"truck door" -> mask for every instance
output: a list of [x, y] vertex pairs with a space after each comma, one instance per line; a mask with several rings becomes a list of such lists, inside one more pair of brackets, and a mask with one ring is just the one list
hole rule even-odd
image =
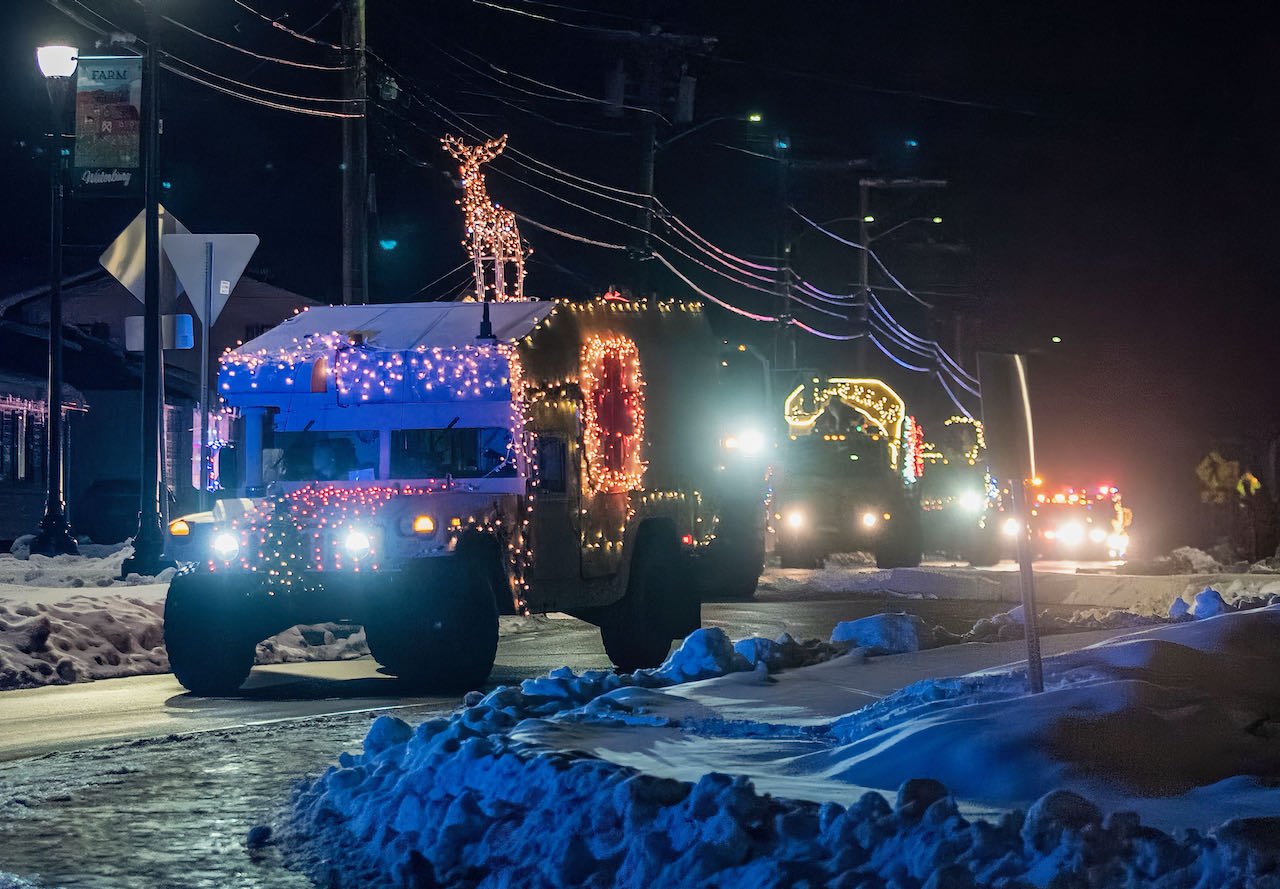
[[536, 462], [538, 485], [533, 490], [533, 511], [530, 516], [530, 542], [533, 555], [530, 577], [534, 585], [553, 585], [561, 583], [577, 583], [580, 575], [579, 563], [581, 538], [578, 488], [576, 474], [570, 471], [569, 443], [561, 433], [539, 432], [536, 437]]

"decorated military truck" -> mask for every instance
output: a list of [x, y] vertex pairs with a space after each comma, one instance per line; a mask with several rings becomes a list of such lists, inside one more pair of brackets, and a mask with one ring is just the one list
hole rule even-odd
[[[723, 565], [763, 545], [734, 534], [762, 534], [764, 485], [725, 484], [720, 441], [707, 404], [714, 403], [717, 348], [699, 304], [614, 299], [586, 302], [532, 301], [429, 303], [311, 308], [222, 357], [218, 391], [240, 417], [243, 488], [211, 512], [180, 518], [170, 527], [172, 547], [193, 561], [170, 585], [164, 627], [171, 664], [180, 683], [196, 693], [221, 694], [235, 690], [249, 675], [257, 642], [294, 624], [336, 620], [364, 625], [372, 654], [385, 668], [418, 688], [463, 689], [482, 684], [495, 661], [499, 613], [568, 612], [600, 627], [606, 653], [622, 669], [659, 664], [674, 640], [700, 625], [699, 587], [719, 576], [754, 588], [759, 570], [726, 572]], [[484, 311], [490, 312], [492, 339], [480, 336]]]
[[921, 430], [907, 413], [902, 399], [885, 382], [876, 379], [814, 378], [811, 385], [798, 385], [786, 398], [783, 409], [788, 435], [779, 450], [773, 490], [775, 549], [782, 567], [820, 568], [828, 554], [858, 551], [870, 551], [881, 568], [918, 566], [923, 553], [918, 481], [923, 470]]
[[925, 546], [929, 552], [967, 561], [974, 566], [991, 566], [1006, 555], [1013, 556], [1016, 533], [1021, 524], [1012, 518], [1007, 508], [1008, 498], [1004, 497], [988, 472], [984, 429], [981, 421], [962, 415], [953, 415], [936, 428], [923, 453], [927, 469], [920, 483]]

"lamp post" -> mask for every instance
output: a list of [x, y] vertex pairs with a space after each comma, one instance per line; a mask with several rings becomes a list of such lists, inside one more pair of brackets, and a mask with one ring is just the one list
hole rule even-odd
[[122, 562], [121, 577], [131, 574], [154, 575], [175, 563], [163, 557], [165, 541], [160, 509], [160, 479], [163, 366], [161, 330], [159, 180], [158, 170], [160, 38], [158, 0], [145, 0], [144, 9], [148, 38], [144, 60], [142, 109], [144, 178], [144, 351], [142, 393], [142, 425], [139, 524], [133, 540], [134, 554]]
[[37, 48], [37, 64], [45, 78], [51, 105], [50, 172], [51, 215], [50, 224], [50, 287], [48, 385], [46, 402], [47, 488], [45, 511], [30, 552], [49, 556], [78, 553], [78, 546], [66, 519], [63, 485], [64, 481], [62, 391], [63, 332], [61, 283], [62, 273], [64, 185], [63, 132], [68, 84], [77, 66], [78, 48], [64, 45], [50, 45]]

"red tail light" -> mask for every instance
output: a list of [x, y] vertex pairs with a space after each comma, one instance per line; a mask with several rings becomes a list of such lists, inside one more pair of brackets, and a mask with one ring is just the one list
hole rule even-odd
[[681, 543], [687, 546], [692, 545], [694, 539], [692, 534], [685, 533], [681, 537]]

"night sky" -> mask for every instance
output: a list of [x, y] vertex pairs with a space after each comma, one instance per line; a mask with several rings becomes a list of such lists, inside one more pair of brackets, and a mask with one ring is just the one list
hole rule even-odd
[[[725, 115], [659, 152], [655, 190], [667, 207], [716, 244], [741, 256], [772, 257], [783, 216], [796, 269], [824, 289], [846, 293], [857, 278], [858, 258], [781, 211], [777, 163], [767, 156], [778, 133], [790, 141], [789, 202], [818, 221], [857, 214], [857, 173], [830, 171], [832, 161], [865, 159], [878, 174], [946, 178], [946, 189], [873, 195], [873, 211], [884, 223], [937, 214], [944, 224], [911, 223], [876, 247], [888, 265], [909, 286], [938, 293], [932, 314], [887, 289], [877, 293], [905, 326], [954, 347], [954, 313], [964, 315], [958, 354], [971, 369], [975, 347], [1031, 350], [1041, 472], [1062, 483], [1120, 483], [1135, 511], [1134, 541], [1145, 551], [1193, 539], [1194, 463], [1215, 443], [1254, 466], [1280, 430], [1280, 402], [1274, 384], [1280, 352], [1274, 137], [1279, 95], [1273, 66], [1280, 49], [1261, 2], [1115, 4], [1096, 2], [649, 3], [649, 13], [666, 31], [718, 37], [714, 52], [685, 60], [698, 81], [695, 123]], [[377, 301], [450, 297], [464, 282], [459, 274], [431, 283], [465, 260], [450, 163], [435, 141], [463, 119], [489, 133], [510, 132], [513, 148], [574, 174], [632, 191], [641, 185], [637, 114], [615, 118], [552, 87], [597, 98], [620, 55], [634, 70], [637, 58], [607, 31], [636, 29], [645, 4], [494, 0], [524, 16], [466, 0], [370, 0], [371, 94], [371, 161], [377, 182], [371, 291]], [[335, 300], [339, 292], [339, 128], [336, 122], [252, 106], [166, 74], [163, 177], [173, 184], [164, 202], [194, 231], [257, 231], [263, 243], [251, 272], [309, 296]], [[7, 194], [0, 277], [7, 290], [39, 283], [44, 272], [48, 181], [38, 149], [48, 108], [32, 48], [57, 36], [90, 49], [97, 36], [41, 0], [9, 0], [3, 15], [5, 101], [0, 126]], [[628, 260], [624, 252], [581, 245], [527, 225], [521, 231], [534, 248], [527, 290], [537, 296], [587, 296], [614, 285], [688, 295], [674, 278]], [[531, 219], [595, 240], [630, 246], [637, 234], [588, 210], [634, 224], [638, 211], [570, 187], [501, 158], [488, 180], [493, 197]], [[333, 52], [283, 34], [231, 0], [164, 0], [167, 14], [212, 36], [268, 56], [332, 64]], [[288, 93], [338, 97], [337, 77], [258, 60], [170, 27], [164, 43], [179, 58], [236, 80]], [[141, 202], [77, 200], [68, 208], [68, 273], [88, 266]], [[326, 1], [246, 0], [248, 5], [318, 39], [337, 43], [338, 19]], [[926, 422], [946, 415], [935, 387], [881, 361], [872, 367], [902, 389]], [[800, 363], [831, 374], [852, 373], [854, 348], [800, 337]], [[772, 311], [773, 298], [731, 284], [688, 262], [676, 263], [702, 286], [746, 309]], [[124, 30], [142, 30], [134, 0], [65, 0], [65, 5], [104, 26], [94, 11]], [[773, 349], [771, 328], [711, 315], [722, 336]], [[847, 333], [847, 323], [808, 312], [809, 323]], [[750, 111], [765, 115], [761, 125], [730, 119]], [[842, 236], [856, 237], [857, 225], [835, 224]], [[582, 204], [575, 209], [530, 186]], [[662, 123], [660, 140], [679, 132]]]

